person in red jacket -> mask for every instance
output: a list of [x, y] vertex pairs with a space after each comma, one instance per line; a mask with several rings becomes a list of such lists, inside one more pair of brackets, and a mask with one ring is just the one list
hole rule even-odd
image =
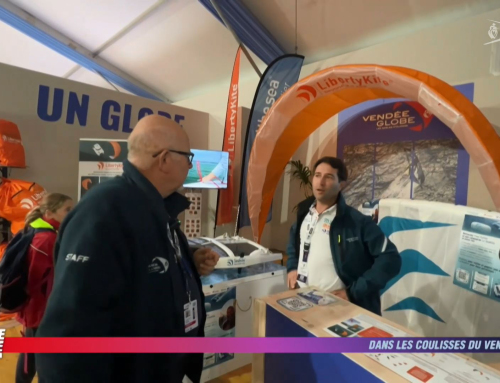
[[[40, 204], [25, 217], [25, 228], [30, 226], [36, 229], [49, 229], [35, 233], [28, 252], [28, 261], [29, 265], [27, 286], [28, 300], [26, 304], [18, 314], [16, 319], [24, 326], [24, 337], [34, 337], [46, 309], [47, 301], [52, 289], [54, 270], [54, 249], [57, 237], [57, 232], [61, 223], [74, 206], [71, 198], [58, 192], [45, 195]], [[16, 376], [16, 383], [31, 383], [36, 373], [34, 354], [20, 354], [17, 365]]]

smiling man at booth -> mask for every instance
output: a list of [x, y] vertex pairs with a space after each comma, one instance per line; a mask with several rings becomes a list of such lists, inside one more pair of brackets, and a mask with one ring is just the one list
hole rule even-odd
[[347, 181], [347, 168], [341, 159], [330, 157], [323, 157], [315, 163], [312, 182], [313, 196], [300, 203], [297, 210], [297, 220], [292, 226], [287, 250], [288, 258], [287, 267], [289, 288], [295, 288], [297, 284], [301, 287], [314, 286], [347, 300], [381, 316], [380, 292], [390, 280], [399, 273], [401, 266], [401, 258], [395, 246], [372, 219], [346, 204], [341, 192]]

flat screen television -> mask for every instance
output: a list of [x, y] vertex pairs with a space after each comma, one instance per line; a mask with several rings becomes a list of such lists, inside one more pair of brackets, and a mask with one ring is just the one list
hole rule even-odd
[[216, 151], [200, 150], [193, 149], [191, 150], [194, 155], [192, 165], [193, 163], [192, 169], [189, 170], [188, 174], [183, 186], [185, 188], [223, 189], [227, 188], [227, 184], [229, 160], [229, 152]]

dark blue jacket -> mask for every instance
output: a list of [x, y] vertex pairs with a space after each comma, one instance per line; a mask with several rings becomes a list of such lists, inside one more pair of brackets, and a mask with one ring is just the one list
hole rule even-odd
[[[372, 219], [346, 204], [343, 196], [339, 193], [336, 216], [330, 227], [330, 247], [336, 271], [346, 288], [348, 297], [351, 302], [381, 316], [380, 290], [384, 288], [387, 282], [399, 273], [401, 266], [401, 258], [395, 245], [386, 237], [378, 226]], [[312, 197], [298, 204], [297, 221], [292, 225], [287, 252], [288, 256], [287, 267], [288, 272], [297, 269], [300, 255], [300, 227], [310, 208], [315, 199]]]
[[[124, 162], [124, 175], [107, 181], [89, 191], [61, 225], [56, 250], [54, 289], [49, 299], [46, 312], [37, 333], [41, 337], [185, 337], [183, 310], [184, 300], [187, 296], [181, 270], [176, 264], [174, 250], [167, 237], [167, 223], [176, 230], [185, 255], [191, 268], [201, 302], [201, 313], [197, 336], [204, 336], [203, 330], [206, 316], [202, 288], [186, 239], [179, 227], [177, 215], [189, 206], [189, 201], [176, 192], [164, 200], [151, 183], [130, 163]], [[185, 373], [196, 383], [201, 377], [203, 354], [92, 354], [38, 354], [35, 358], [40, 379], [48, 383], [110, 383], [181, 382]]]

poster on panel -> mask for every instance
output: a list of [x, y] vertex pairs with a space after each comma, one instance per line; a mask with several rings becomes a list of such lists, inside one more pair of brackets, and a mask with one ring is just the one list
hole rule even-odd
[[127, 156], [127, 140], [116, 140], [80, 139], [79, 156], [78, 199], [80, 199], [92, 188], [104, 182], [122, 174], [123, 170], [123, 162]]
[[[463, 205], [467, 205], [467, 197], [469, 166], [469, 155], [451, 129], [429, 112], [417, 102], [398, 99], [374, 100], [339, 113], [338, 151], [339, 157], [343, 158], [349, 171], [348, 182], [344, 192], [347, 203], [357, 208], [365, 203], [387, 198], [400, 198], [444, 202]], [[473, 102], [474, 83], [454, 87]]]
[[[205, 302], [207, 317], [205, 327], [205, 337], [235, 337], [236, 323], [236, 287], [234, 286], [225, 289], [219, 293], [205, 296]], [[234, 353], [208, 353], [204, 355], [204, 369], [210, 368], [228, 361], [234, 359]]]

